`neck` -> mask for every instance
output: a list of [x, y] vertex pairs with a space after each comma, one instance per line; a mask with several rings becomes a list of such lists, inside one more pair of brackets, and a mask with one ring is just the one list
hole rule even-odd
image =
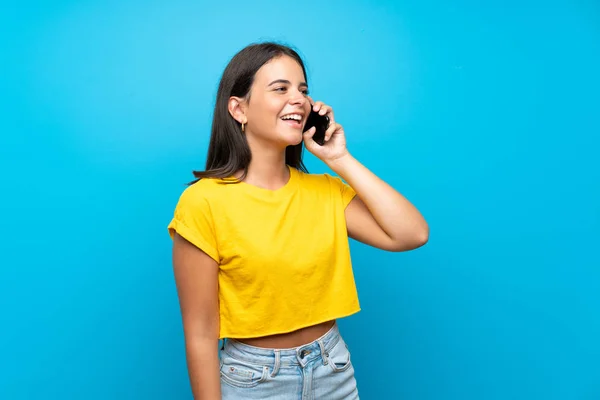
[[271, 190], [276, 190], [284, 186], [288, 181], [290, 177], [288, 168], [285, 162], [285, 148], [282, 152], [280, 149], [262, 149], [251, 146], [252, 158], [248, 168], [248, 173], [243, 181], [249, 184]]

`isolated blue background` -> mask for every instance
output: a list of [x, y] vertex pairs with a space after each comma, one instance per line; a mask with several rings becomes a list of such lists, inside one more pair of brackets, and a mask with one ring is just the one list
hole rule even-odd
[[[509, 399], [600, 399], [600, 166], [600, 5], [594, 1], [516, 1], [306, 2], [82, 1], [24, 2], [17, 6], [3, 2], [0, 14], [0, 166], [2, 221], [0, 244], [0, 399], [190, 399], [181, 323], [171, 267], [170, 242], [166, 229], [177, 199], [193, 169], [203, 169], [218, 78], [230, 57], [249, 42], [272, 39], [295, 45], [307, 60], [312, 95], [334, 106], [337, 120], [345, 126], [351, 151], [361, 161], [414, 202], [432, 227], [429, 245], [411, 253], [391, 254], [351, 243], [363, 311], [340, 324], [351, 347], [362, 399], [452, 400]], [[311, 155], [306, 156], [312, 173], [327, 170]]]

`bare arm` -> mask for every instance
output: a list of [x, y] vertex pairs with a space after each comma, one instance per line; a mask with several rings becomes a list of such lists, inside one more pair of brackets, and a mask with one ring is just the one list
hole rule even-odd
[[219, 320], [218, 295], [218, 265], [212, 258], [176, 233], [174, 240], [173, 249], [173, 267], [183, 322], [188, 370], [194, 400], [221, 400], [219, 363], [218, 356]]
[[[429, 233], [428, 225], [418, 210], [403, 196], [361, 164], [347, 151], [344, 129], [340, 124], [335, 122], [333, 110], [322, 102], [317, 100], [312, 106], [313, 111], [329, 117], [330, 123], [325, 135], [326, 144], [322, 146], [318, 145], [311, 139], [315, 132], [314, 126], [304, 132], [304, 144], [307, 149], [327, 164], [332, 170], [349, 184], [358, 195], [350, 202], [345, 211], [346, 224], [349, 236], [371, 246], [390, 251], [404, 251], [414, 249], [423, 245], [428, 241]], [[312, 104], [312, 98], [307, 97]]]
[[365, 167], [348, 153], [341, 157], [329, 163], [329, 167], [341, 177], [356, 191], [358, 196], [351, 201], [345, 211], [348, 233], [350, 237], [369, 245], [388, 251], [404, 251], [414, 249], [423, 245], [428, 241], [429, 229], [425, 220], [418, 210], [403, 196]]

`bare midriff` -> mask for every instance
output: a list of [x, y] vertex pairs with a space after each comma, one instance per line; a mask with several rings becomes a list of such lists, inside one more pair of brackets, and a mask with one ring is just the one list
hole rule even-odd
[[274, 349], [285, 349], [297, 347], [310, 343], [319, 338], [329, 331], [335, 325], [335, 320], [331, 320], [326, 322], [300, 329], [292, 332], [281, 334], [252, 338], [235, 339], [235, 340], [248, 345], [256, 347]]

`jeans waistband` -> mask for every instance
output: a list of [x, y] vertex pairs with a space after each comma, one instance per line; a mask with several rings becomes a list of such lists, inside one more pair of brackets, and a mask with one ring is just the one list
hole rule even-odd
[[317, 358], [322, 358], [326, 363], [328, 358], [328, 354], [341, 338], [338, 326], [337, 321], [329, 331], [319, 338], [307, 344], [292, 348], [284, 349], [278, 349], [262, 348], [248, 345], [233, 339], [229, 339], [225, 341], [224, 350], [225, 355], [232, 357], [241, 361], [245, 361], [251, 363], [266, 365], [274, 363], [279, 364], [304, 366], [309, 362]]

